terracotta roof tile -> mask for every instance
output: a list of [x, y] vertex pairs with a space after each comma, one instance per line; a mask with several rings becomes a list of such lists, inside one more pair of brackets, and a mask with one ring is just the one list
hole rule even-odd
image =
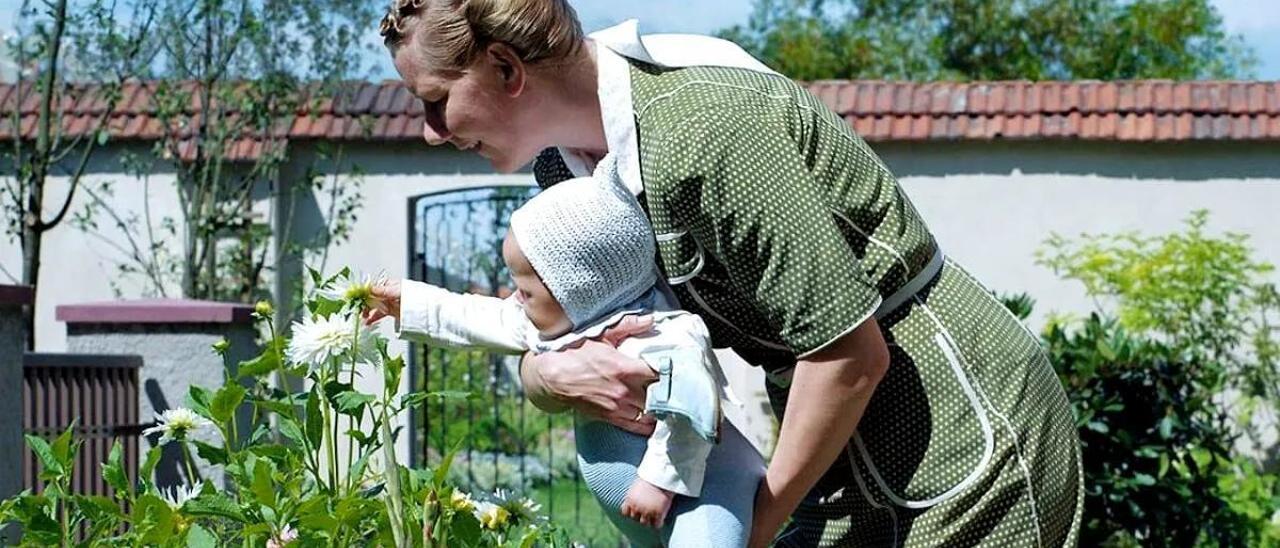
[[[809, 83], [808, 88], [866, 139], [917, 141], [939, 139], [1066, 139], [1163, 141], [1201, 139], [1280, 140], [1280, 82], [1175, 82], [1164, 80], [1111, 82], [940, 82], [828, 81]], [[246, 139], [254, 138], [415, 140], [421, 138], [422, 103], [396, 81], [377, 83], [350, 82], [327, 94], [310, 88], [297, 113], [260, 129], [246, 129]], [[156, 139], [165, 131], [152, 112], [154, 83], [126, 83], [107, 127], [118, 139]], [[106, 103], [94, 88], [75, 88], [60, 100], [66, 116], [62, 123], [67, 135], [91, 130]], [[11, 85], [0, 85], [0, 107], [21, 101], [20, 133], [33, 137], [39, 96]], [[192, 95], [185, 117], [190, 125], [172, 130], [177, 135], [190, 135], [200, 117], [197, 87], [189, 83], [178, 87]], [[247, 141], [236, 144], [236, 155], [261, 154], [265, 149]], [[11, 137], [14, 133], [8, 118], [0, 120], [0, 137]], [[240, 114], [232, 110], [226, 114], [232, 121]]]

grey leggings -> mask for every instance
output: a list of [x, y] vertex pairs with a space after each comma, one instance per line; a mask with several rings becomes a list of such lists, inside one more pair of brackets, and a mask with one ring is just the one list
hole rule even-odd
[[620, 508], [647, 447], [647, 438], [623, 431], [605, 422], [578, 416], [576, 430], [578, 457], [584, 480], [611, 520], [635, 547], [667, 546], [672, 548], [695, 547], [745, 547], [749, 538], [756, 491], [765, 469], [762, 456], [727, 419], [722, 425], [721, 441], [710, 452], [701, 496], [694, 498], [677, 495], [662, 531], [645, 527], [621, 515]]

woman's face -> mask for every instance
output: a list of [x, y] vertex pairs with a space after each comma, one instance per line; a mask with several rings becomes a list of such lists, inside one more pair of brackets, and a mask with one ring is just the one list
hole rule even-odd
[[423, 136], [430, 146], [451, 143], [460, 150], [472, 150], [489, 160], [496, 170], [503, 173], [514, 172], [531, 161], [542, 148], [536, 140], [538, 125], [530, 121], [531, 107], [525, 99], [526, 68], [511, 49], [501, 44], [490, 45], [467, 69], [460, 72], [442, 72], [431, 70], [423, 60], [416, 42], [411, 40], [395, 52], [394, 63], [407, 88], [423, 101], [425, 116]]

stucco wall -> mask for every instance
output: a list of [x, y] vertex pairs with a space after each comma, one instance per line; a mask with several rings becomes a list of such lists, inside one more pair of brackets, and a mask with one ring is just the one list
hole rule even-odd
[[[873, 145], [896, 174], [949, 255], [965, 266], [993, 290], [1028, 292], [1038, 300], [1034, 322], [1038, 324], [1049, 311], [1085, 313], [1095, 306], [1076, 284], [1060, 280], [1033, 261], [1035, 252], [1052, 231], [1065, 234], [1138, 230], [1151, 234], [1179, 230], [1181, 221], [1195, 208], [1212, 211], [1211, 230], [1249, 233], [1259, 257], [1280, 265], [1280, 224], [1274, 221], [1280, 206], [1280, 160], [1275, 144], [1209, 143], [1160, 145], [1068, 142], [1044, 143], [930, 143], [920, 144], [878, 143]], [[481, 158], [410, 143], [348, 145], [347, 156], [364, 171], [363, 204], [349, 242], [330, 250], [325, 266], [330, 272], [344, 265], [366, 272], [407, 273], [408, 198], [424, 193], [484, 185], [530, 183], [530, 175], [495, 176]], [[52, 319], [55, 304], [111, 299], [111, 283], [120, 283], [125, 296], [136, 296], [137, 284], [113, 279], [114, 264], [124, 253], [106, 241], [118, 236], [110, 218], [98, 217], [100, 238], [64, 225], [48, 235], [38, 309], [38, 349], [51, 352], [66, 348], [64, 327]], [[147, 185], [119, 174], [118, 157], [107, 154], [96, 163], [97, 178], [117, 181], [111, 201], [126, 215], [145, 216], [147, 204], [154, 223], [178, 210], [170, 174], [153, 175]], [[321, 227], [329, 209], [323, 196], [302, 194], [294, 203], [290, 236], [302, 242]], [[738, 418], [758, 440], [768, 439], [772, 427], [756, 400]], [[758, 394], [761, 378], [755, 369], [729, 365], [730, 374], [739, 395]], [[0, 242], [0, 283], [19, 274], [21, 255], [15, 242]], [[280, 226], [286, 220], [273, 214], [265, 190], [258, 193], [255, 211]], [[308, 144], [295, 142], [295, 167], [309, 163]], [[300, 273], [286, 270], [285, 277], [296, 278]]]

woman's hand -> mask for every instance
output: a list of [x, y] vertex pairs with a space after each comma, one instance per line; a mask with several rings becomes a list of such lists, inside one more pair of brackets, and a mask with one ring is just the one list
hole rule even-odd
[[787, 404], [774, 453], [757, 495], [750, 548], [767, 546], [806, 494], [846, 448], [877, 386], [889, 367], [888, 350], [877, 322], [869, 319], [849, 333], [797, 363], [793, 375]]
[[521, 365], [521, 376], [525, 391], [531, 401], [542, 410], [553, 412], [570, 408], [582, 413], [603, 419], [625, 430], [642, 435], [651, 435], [655, 419], [642, 415], [647, 385], [657, 380], [657, 374], [644, 362], [621, 354], [616, 347], [625, 338], [649, 332], [654, 324], [651, 317], [628, 316], [604, 333], [599, 339], [584, 340], [580, 346], [560, 351], [526, 356]]
[[372, 286], [373, 306], [364, 313], [364, 322], [366, 326], [371, 325], [386, 317], [392, 317], [399, 321], [401, 306], [401, 295], [402, 291], [400, 279], [380, 279]]

